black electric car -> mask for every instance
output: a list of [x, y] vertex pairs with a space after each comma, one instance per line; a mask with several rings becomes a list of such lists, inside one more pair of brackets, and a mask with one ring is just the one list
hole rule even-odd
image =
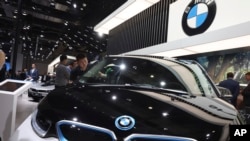
[[184, 140], [215, 141], [225, 141], [229, 140], [229, 126], [234, 125], [245, 124], [244, 120], [235, 108], [227, 102], [219, 97], [221, 95], [215, 84], [211, 80], [204, 69], [200, 65], [194, 61], [152, 56], [132, 55], [118, 55], [105, 57], [93, 66], [80, 78], [78, 83], [75, 83], [62, 88], [56, 88], [47, 95], [39, 104], [31, 119], [31, 125], [34, 131], [37, 135], [45, 140], [49, 137], [53, 137], [57, 138], [61, 141], [127, 141], [167, 141], [171, 140], [175, 141]]

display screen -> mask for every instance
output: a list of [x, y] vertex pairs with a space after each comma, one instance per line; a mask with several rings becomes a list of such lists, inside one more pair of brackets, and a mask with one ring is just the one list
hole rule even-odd
[[8, 91], [13, 92], [19, 88], [23, 85], [25, 84], [23, 83], [11, 82], [7, 82], [1, 85], [0, 86], [0, 90], [4, 91]]

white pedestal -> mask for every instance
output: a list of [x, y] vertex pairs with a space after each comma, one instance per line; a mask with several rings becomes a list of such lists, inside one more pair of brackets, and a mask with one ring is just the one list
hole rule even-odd
[[8, 79], [3, 81], [0, 84], [0, 136], [2, 137], [2, 141], [7, 141], [12, 134], [14, 133], [15, 129], [16, 116], [17, 100], [18, 96], [19, 96], [29, 89], [32, 85], [32, 82], [18, 80]]

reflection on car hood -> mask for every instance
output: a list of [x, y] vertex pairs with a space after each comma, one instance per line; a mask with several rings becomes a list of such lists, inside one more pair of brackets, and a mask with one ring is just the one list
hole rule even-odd
[[[124, 138], [134, 133], [149, 134], [161, 134], [174, 135], [193, 138], [200, 140], [204, 140], [208, 138], [207, 135], [213, 140], [219, 140], [223, 131], [223, 127], [229, 125], [236, 117], [236, 111], [231, 107], [219, 100], [199, 97], [190, 97], [176, 96], [176, 94], [140, 90], [115, 87], [98, 87], [84, 86], [86, 87], [54, 89], [46, 98], [42, 100], [38, 106], [38, 118], [42, 117], [44, 119], [51, 121], [53, 125], [48, 134], [53, 135], [55, 132], [54, 125], [59, 121], [65, 119], [84, 123], [113, 130], [119, 139]], [[124, 125], [117, 125], [116, 121], [125, 116], [128, 116], [134, 119], [135, 123], [130, 129], [125, 131], [120, 128]], [[123, 124], [120, 121], [119, 124]]]

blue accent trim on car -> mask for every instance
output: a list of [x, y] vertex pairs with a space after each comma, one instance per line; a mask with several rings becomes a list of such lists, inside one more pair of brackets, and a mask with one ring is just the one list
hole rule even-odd
[[73, 121], [65, 120], [60, 120], [62, 121], [58, 121], [56, 124], [57, 136], [58, 134], [59, 141], [68, 141], [64, 136], [61, 130], [60, 126], [63, 125], [70, 125], [79, 127], [87, 129], [92, 130], [99, 132], [102, 132], [108, 134], [113, 140], [113, 141], [117, 140], [116, 136], [115, 136], [114, 132], [108, 129], [96, 126], [83, 123], [81, 123]]

